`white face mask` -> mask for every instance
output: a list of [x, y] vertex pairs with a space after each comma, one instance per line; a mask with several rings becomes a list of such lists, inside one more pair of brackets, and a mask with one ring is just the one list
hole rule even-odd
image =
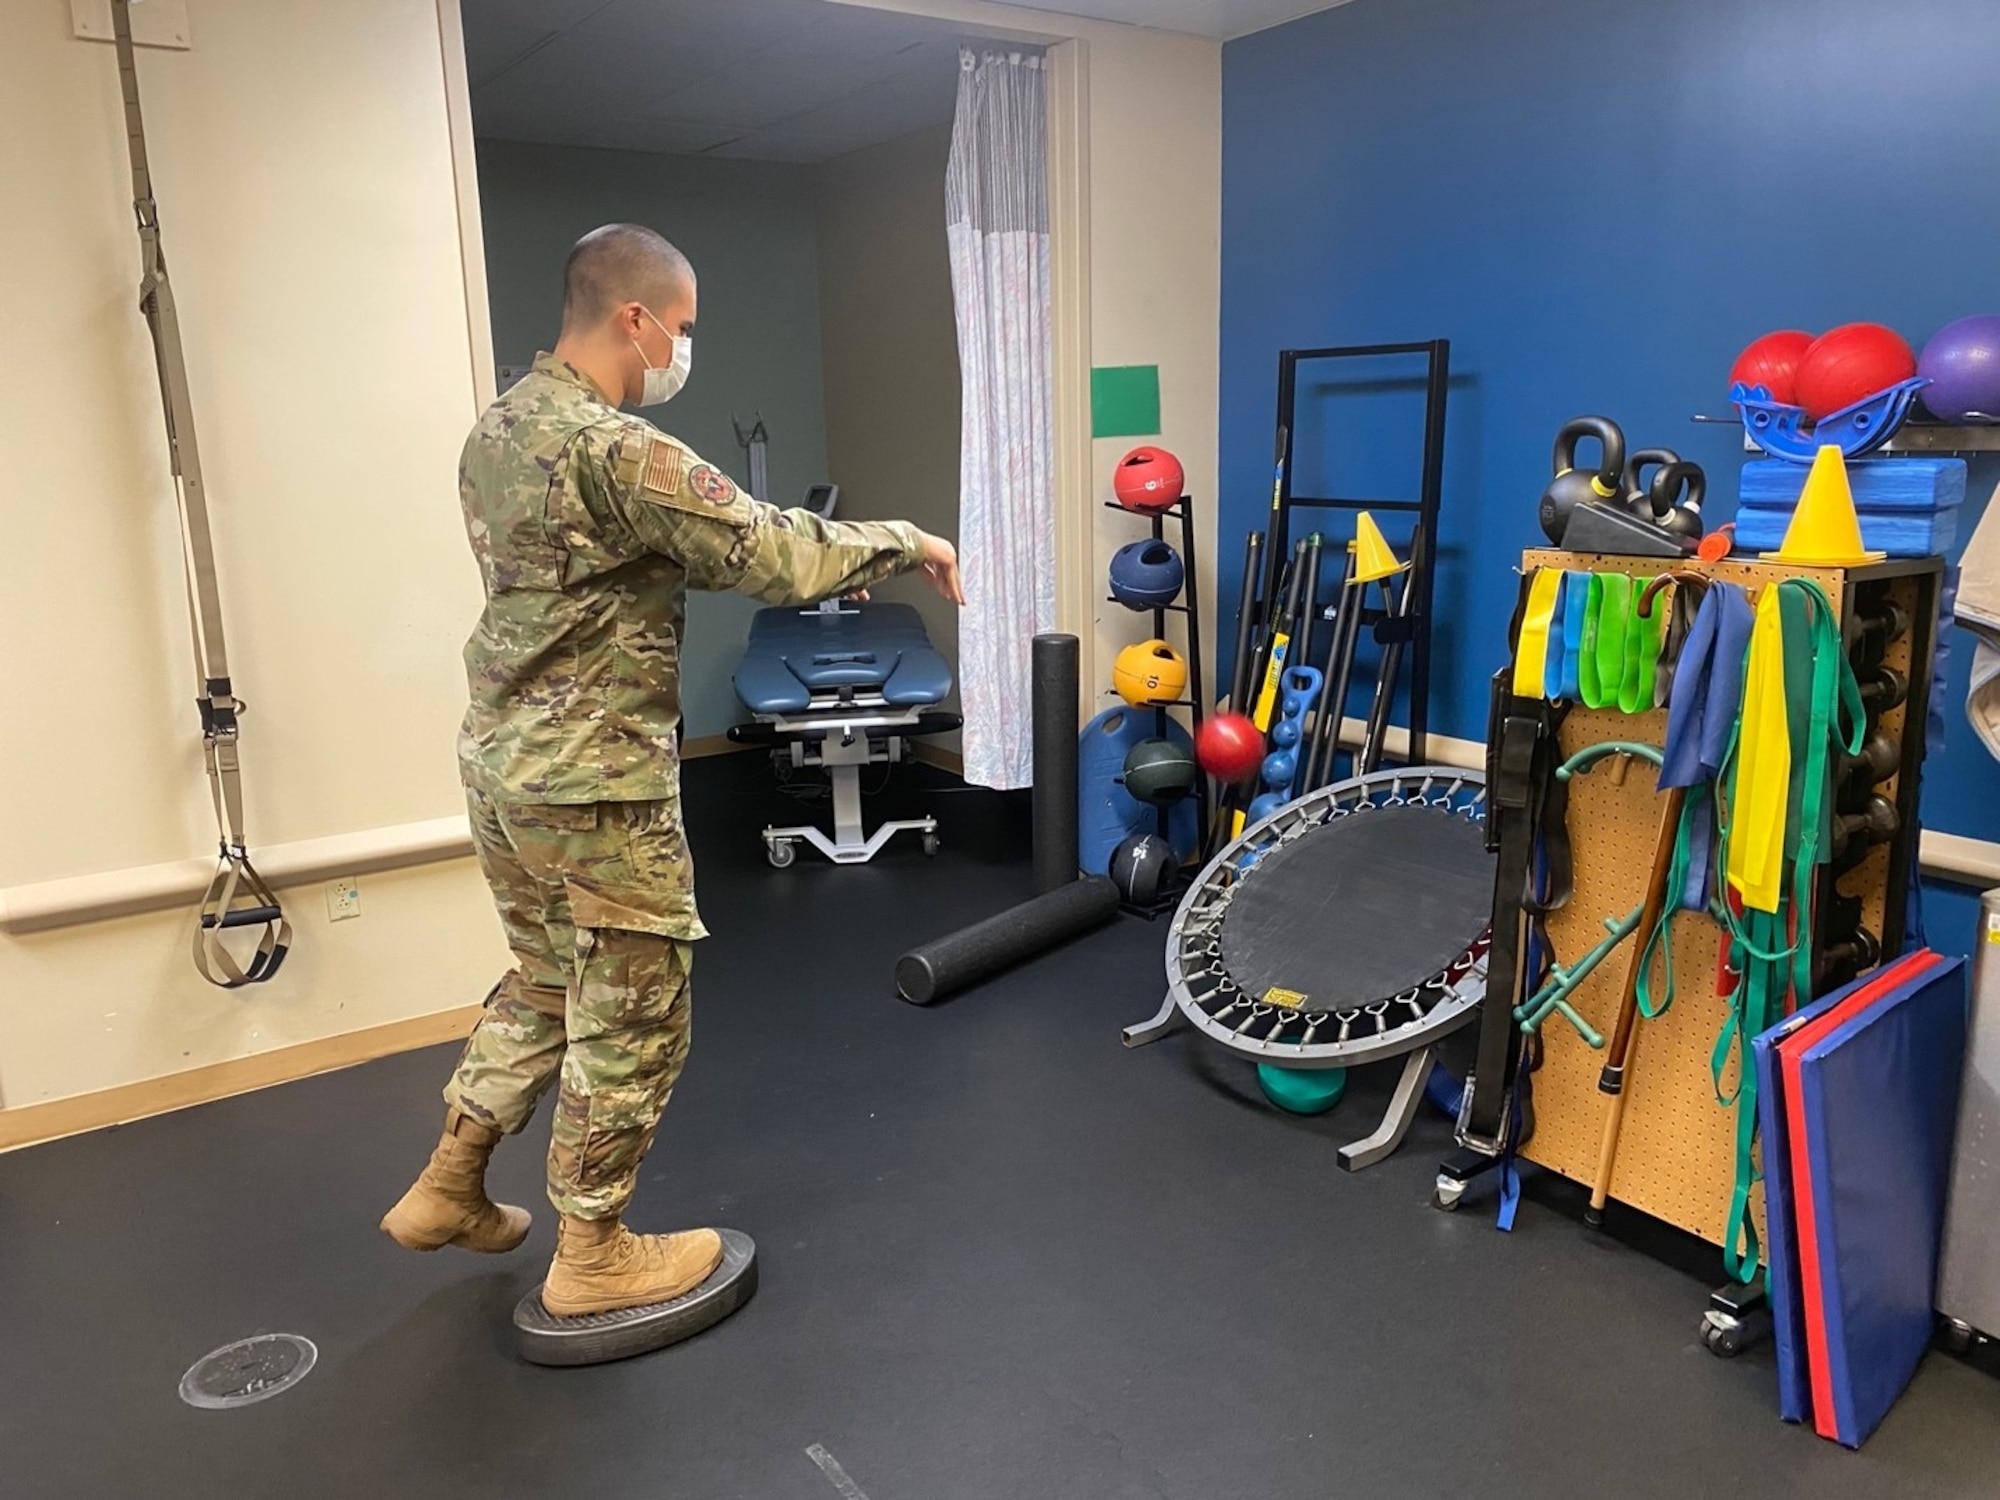
[[673, 343], [671, 363], [665, 366], [654, 366], [647, 362], [643, 348], [633, 339], [634, 348], [640, 353], [643, 369], [643, 389], [638, 405], [643, 406], [659, 405], [669, 401], [681, 391], [691, 370], [691, 336], [673, 337], [648, 310], [647, 315]]

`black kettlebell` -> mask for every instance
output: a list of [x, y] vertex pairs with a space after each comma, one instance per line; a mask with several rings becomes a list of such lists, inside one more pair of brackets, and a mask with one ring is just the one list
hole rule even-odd
[[1621, 477], [1622, 505], [1634, 515], [1649, 521], [1654, 520], [1654, 512], [1644, 472], [1649, 467], [1669, 465], [1680, 462], [1679, 455], [1668, 448], [1635, 450], [1626, 458]]
[[1635, 511], [1671, 535], [1697, 541], [1703, 533], [1702, 505], [1705, 498], [1705, 473], [1698, 464], [1676, 458], [1655, 472], [1641, 507], [1635, 507]]
[[[1538, 505], [1538, 522], [1550, 541], [1560, 547], [1571, 515], [1580, 505], [1620, 498], [1625, 449], [1622, 431], [1610, 419], [1585, 415], [1565, 423], [1557, 435], [1553, 451], [1553, 476]], [[1577, 471], [1576, 446], [1585, 437], [1596, 438], [1601, 448], [1600, 464], [1596, 473]]]

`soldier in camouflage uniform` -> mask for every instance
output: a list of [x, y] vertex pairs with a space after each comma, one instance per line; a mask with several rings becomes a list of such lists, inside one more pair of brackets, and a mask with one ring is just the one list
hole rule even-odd
[[485, 1162], [501, 1134], [521, 1131], [548, 1086], [558, 1085], [546, 1184], [561, 1223], [543, 1303], [561, 1317], [668, 1301], [701, 1282], [721, 1259], [713, 1230], [635, 1236], [619, 1222], [689, 1044], [691, 945], [703, 936], [680, 808], [676, 740], [686, 590], [735, 590], [771, 604], [809, 604], [919, 566], [944, 596], [963, 603], [952, 545], [903, 522], [833, 523], [804, 510], [781, 511], [745, 495], [725, 474], [620, 405], [657, 403], [677, 392], [689, 369], [696, 283], [684, 256], [649, 229], [613, 224], [582, 239], [567, 263], [563, 330], [555, 349], [485, 412], [466, 443], [461, 464], [461, 501], [487, 604], [465, 651], [471, 697], [458, 748], [475, 846], [517, 963], [496, 985], [448, 1086], [445, 1131], [420, 1179], [382, 1221], [385, 1232], [410, 1249], [512, 1250], [527, 1235], [529, 1214], [486, 1198]]

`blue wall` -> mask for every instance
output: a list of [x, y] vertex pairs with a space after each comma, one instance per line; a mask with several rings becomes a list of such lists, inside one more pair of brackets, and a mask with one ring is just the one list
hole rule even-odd
[[[1725, 375], [1736, 350], [1761, 331], [1869, 319], [1894, 325], [1916, 344], [1957, 315], [2000, 310], [2000, 39], [1992, 0], [1823, 0], [1810, 7], [1702, 0], [1635, 6], [1580, 0], [1361, 0], [1225, 46], [1218, 636], [1230, 637], [1244, 535], [1267, 513], [1278, 348], [1450, 338], [1453, 364], [1440, 559], [1433, 726], [1464, 738], [1484, 737], [1486, 679], [1503, 660], [1519, 549], [1542, 541], [1533, 518], [1556, 428], [1583, 411], [1614, 416], [1635, 446], [1672, 446], [1709, 470], [1712, 520], [1733, 513], [1741, 431], [1692, 426], [1690, 414], [1726, 412]], [[1420, 366], [1389, 363], [1302, 388], [1294, 489], [1304, 494], [1414, 495], [1421, 413]], [[2000, 773], [1962, 718], [1969, 641], [1953, 631], [1943, 744], [1933, 743], [1926, 775], [1927, 826], [2000, 840]], [[1971, 896], [1948, 889], [1928, 903], [1937, 945], [1962, 951], [1971, 931]], [[1975, 465], [1962, 537], [1997, 477], [1993, 465]]]

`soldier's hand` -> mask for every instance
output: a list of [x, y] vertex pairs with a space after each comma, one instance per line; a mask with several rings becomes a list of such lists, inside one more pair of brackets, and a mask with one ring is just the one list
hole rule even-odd
[[965, 603], [956, 550], [952, 543], [941, 538], [925, 533], [923, 537], [923, 572], [928, 582], [943, 597], [961, 608]]

